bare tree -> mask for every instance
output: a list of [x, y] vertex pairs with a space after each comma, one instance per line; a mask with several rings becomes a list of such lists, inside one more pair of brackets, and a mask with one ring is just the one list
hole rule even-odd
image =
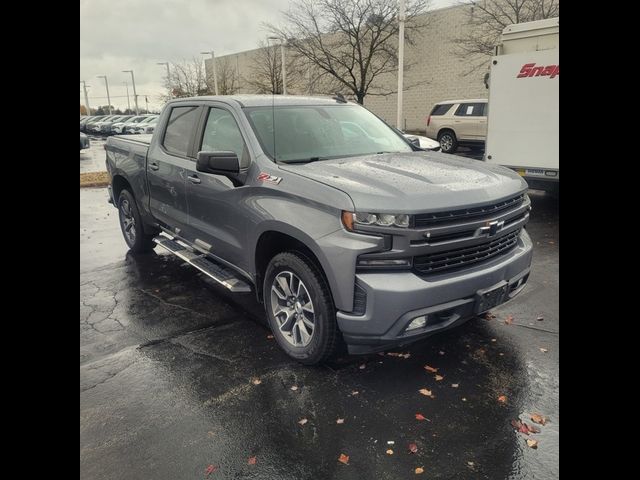
[[501, 34], [504, 29], [508, 25], [555, 17], [559, 16], [559, 0], [482, 0], [475, 2], [461, 2], [469, 7], [466, 11], [466, 27], [460, 37], [454, 40], [456, 45], [455, 52], [457, 56], [465, 60], [470, 67], [468, 73], [472, 73], [485, 66], [494, 51], [494, 47], [499, 43]]
[[[308, 64], [308, 68], [315, 65], [319, 71], [333, 79], [356, 98], [357, 102], [362, 104], [365, 97], [370, 91], [376, 78], [383, 74], [395, 72], [397, 68], [398, 0], [292, 0], [292, 6], [284, 15], [286, 26], [281, 28], [270, 25], [266, 25], [270, 30], [282, 38], [286, 38], [290, 49], [294, 50]], [[416, 16], [426, 10], [429, 0], [408, 0], [406, 10], [405, 41], [409, 44], [413, 44], [412, 35], [416, 33], [416, 25], [413, 21]], [[377, 94], [391, 94], [378, 86]]]
[[[251, 68], [250, 76], [243, 80], [258, 93], [265, 94], [281, 94], [283, 90], [282, 67], [281, 47], [276, 44], [269, 45], [264, 41], [260, 41]], [[285, 55], [287, 78], [287, 88], [290, 90], [294, 89], [299, 85], [301, 76], [301, 66], [298, 57], [295, 52], [291, 52], [287, 51]]]
[[208, 95], [212, 93], [207, 84], [203, 61], [195, 57], [189, 60], [184, 60], [177, 62], [171, 64], [170, 73], [170, 78], [165, 81], [165, 86], [171, 94], [162, 97], [164, 101], [174, 98], [179, 98], [204, 95]]
[[[224, 57], [216, 61], [216, 71], [218, 83], [218, 91], [220, 95], [234, 95], [239, 89], [239, 82], [238, 73], [235, 66], [232, 63], [229, 57]], [[209, 83], [213, 83], [212, 79]]]

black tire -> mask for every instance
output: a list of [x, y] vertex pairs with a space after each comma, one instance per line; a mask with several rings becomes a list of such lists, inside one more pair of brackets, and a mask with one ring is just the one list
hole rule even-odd
[[450, 130], [446, 130], [438, 134], [438, 141], [440, 144], [442, 152], [451, 154], [456, 152], [458, 147], [458, 141], [456, 136], [454, 132]]
[[153, 235], [146, 234], [143, 229], [143, 223], [138, 210], [136, 202], [132, 194], [127, 190], [123, 188], [118, 198], [118, 208], [120, 225], [125, 241], [132, 252], [139, 253], [144, 253], [152, 251], [155, 246], [153, 240]]
[[[292, 358], [306, 365], [322, 363], [335, 355], [338, 349], [339, 335], [336, 322], [336, 312], [330, 290], [324, 277], [318, 266], [304, 254], [292, 251], [280, 253], [273, 257], [267, 267], [263, 287], [265, 309], [271, 330], [280, 347]], [[285, 275], [292, 273], [301, 280], [310, 300], [313, 311], [313, 328], [309, 344], [297, 346], [291, 343], [294, 337], [294, 328], [289, 336], [280, 329], [281, 324], [273, 313], [272, 288], [276, 279], [280, 274]], [[294, 306], [291, 312], [295, 312]]]

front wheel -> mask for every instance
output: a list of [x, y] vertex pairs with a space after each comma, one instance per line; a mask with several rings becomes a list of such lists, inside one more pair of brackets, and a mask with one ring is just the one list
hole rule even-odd
[[298, 252], [283, 252], [273, 257], [266, 270], [263, 290], [266, 311], [271, 329], [280, 347], [292, 358], [304, 364], [316, 364], [327, 360], [336, 354], [338, 346], [338, 333], [334, 306], [331, 294], [325, 279], [318, 267], [304, 255]]
[[153, 236], [144, 233], [142, 221], [134, 197], [127, 189], [121, 191], [118, 200], [118, 207], [120, 224], [124, 239], [131, 251], [138, 253], [150, 252], [156, 246], [152, 240]]

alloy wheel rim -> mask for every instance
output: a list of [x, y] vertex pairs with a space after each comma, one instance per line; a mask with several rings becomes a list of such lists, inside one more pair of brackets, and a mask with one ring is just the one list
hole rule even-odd
[[271, 289], [271, 310], [282, 336], [287, 342], [296, 347], [305, 347], [311, 342], [315, 329], [315, 315], [313, 303], [307, 288], [299, 277], [291, 271], [282, 271], [274, 278]]
[[135, 243], [136, 234], [135, 229], [135, 219], [133, 215], [130, 203], [127, 199], [123, 199], [120, 205], [121, 221], [123, 232], [130, 244]]

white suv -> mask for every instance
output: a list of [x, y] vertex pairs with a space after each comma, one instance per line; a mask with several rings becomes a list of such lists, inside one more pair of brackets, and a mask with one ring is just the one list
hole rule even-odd
[[454, 153], [460, 145], [474, 147], [483, 147], [486, 138], [487, 128], [487, 99], [469, 99], [467, 100], [452, 100], [440, 102], [435, 104], [428, 118], [426, 128], [426, 135], [440, 143], [441, 151], [447, 153]]

